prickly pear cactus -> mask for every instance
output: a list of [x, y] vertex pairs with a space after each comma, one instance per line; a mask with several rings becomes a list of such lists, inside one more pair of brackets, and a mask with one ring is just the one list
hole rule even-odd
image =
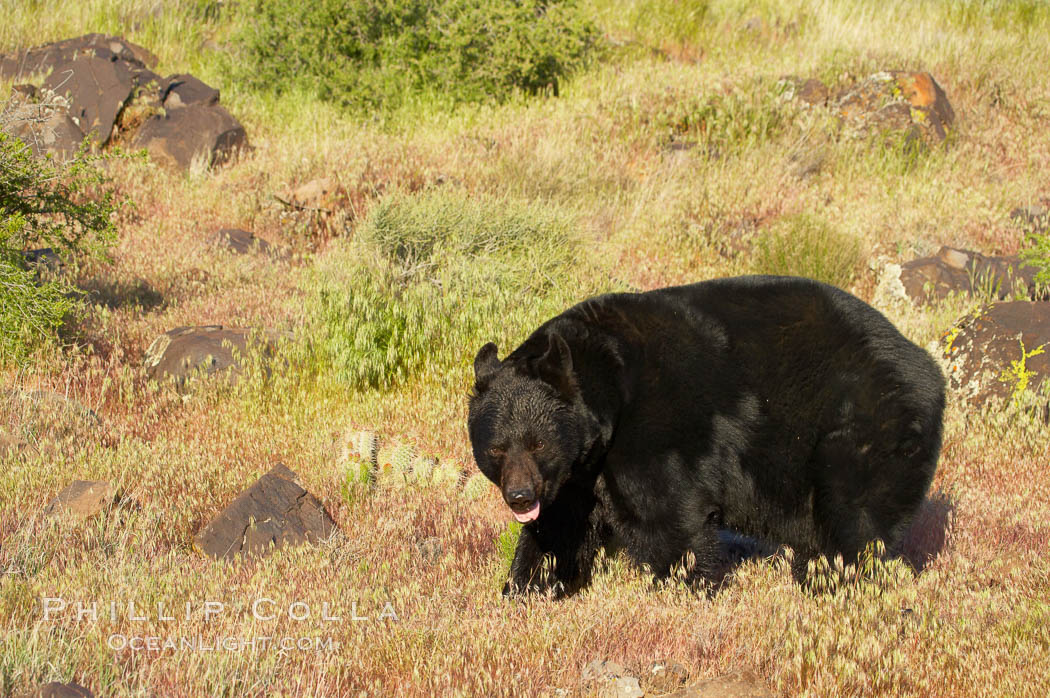
[[462, 491], [462, 495], [466, 500], [471, 501], [479, 499], [490, 486], [489, 480], [480, 472], [476, 472], [467, 479]]
[[469, 500], [479, 498], [488, 486], [488, 481], [478, 472], [468, 480], [459, 464], [453, 461], [442, 461], [429, 454], [421, 453], [411, 445], [397, 442], [381, 443], [376, 432], [368, 430], [349, 430], [344, 434], [340, 465], [346, 468], [345, 493], [348, 501], [353, 501], [363, 493], [367, 493], [374, 484], [397, 487], [410, 486], [421, 489], [433, 487], [450, 492], [458, 492]]
[[432, 483], [437, 487], [444, 489], [453, 489], [459, 486], [462, 477], [462, 473], [458, 466], [452, 462], [447, 461], [445, 462], [439, 462], [435, 468], [431, 478]]
[[380, 448], [377, 463], [377, 475], [380, 480], [404, 485], [408, 480], [408, 476], [412, 469], [412, 464], [417, 455], [414, 448], [405, 444], [391, 444]]
[[423, 487], [428, 486], [431, 482], [432, 475], [438, 462], [433, 456], [425, 455], [421, 455], [413, 461], [411, 477], [410, 481], [418, 486]]
[[366, 430], [348, 430], [344, 436], [341, 458], [342, 462], [360, 461], [371, 464], [376, 462], [378, 447], [378, 437], [375, 432]]

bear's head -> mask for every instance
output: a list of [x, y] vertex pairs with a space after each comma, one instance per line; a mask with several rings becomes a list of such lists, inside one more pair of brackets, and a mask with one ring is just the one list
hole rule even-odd
[[555, 498], [561, 486], [573, 476], [573, 468], [585, 455], [593, 442], [574, 376], [570, 349], [562, 337], [552, 331], [546, 352], [536, 357], [499, 361], [495, 344], [489, 343], [482, 347], [475, 358], [475, 386], [469, 405], [468, 429], [475, 459], [482, 473], [498, 486], [517, 520], [524, 523], [535, 521]]

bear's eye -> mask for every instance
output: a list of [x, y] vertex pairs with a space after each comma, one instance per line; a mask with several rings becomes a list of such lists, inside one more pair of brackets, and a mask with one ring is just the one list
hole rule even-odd
[[493, 458], [497, 458], [501, 457], [504, 453], [503, 449], [495, 448], [490, 448], [487, 452], [488, 455]]
[[541, 451], [543, 450], [545, 445], [543, 441], [537, 441], [533, 447], [532, 451]]

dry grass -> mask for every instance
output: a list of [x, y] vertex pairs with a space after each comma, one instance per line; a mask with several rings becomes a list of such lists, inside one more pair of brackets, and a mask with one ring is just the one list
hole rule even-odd
[[[100, 695], [524, 695], [587, 694], [579, 670], [592, 659], [609, 657], [640, 673], [654, 658], [677, 661], [696, 679], [744, 667], [754, 669], [778, 695], [1045, 695], [1050, 692], [1050, 490], [1048, 427], [1017, 412], [977, 412], [952, 399], [941, 463], [929, 498], [905, 544], [906, 560], [879, 564], [832, 596], [807, 596], [779, 563], [747, 562], [712, 599], [672, 584], [654, 587], [642, 573], [612, 559], [589, 590], [564, 602], [505, 603], [499, 596], [503, 571], [496, 540], [509, 519], [493, 487], [474, 503], [443, 489], [382, 487], [351, 501], [345, 497], [338, 439], [348, 426], [370, 428], [472, 468], [464, 425], [471, 359], [483, 339], [499, 338], [505, 351], [534, 328], [505, 323], [508, 313], [470, 320], [473, 341], [386, 389], [350, 388], [322, 366], [291, 362], [270, 381], [251, 377], [234, 388], [206, 384], [186, 399], [146, 381], [141, 357], [155, 335], [179, 325], [218, 323], [305, 332], [314, 274], [345, 254], [295, 221], [274, 197], [318, 176], [333, 177], [351, 193], [351, 234], [381, 197], [443, 187], [461, 196], [555, 206], [571, 218], [573, 244], [584, 250], [571, 281], [580, 289], [645, 288], [743, 272], [753, 267], [753, 239], [800, 215], [813, 214], [875, 258], [902, 261], [946, 243], [992, 252], [1015, 252], [1022, 240], [1006, 212], [1050, 195], [1050, 96], [1041, 59], [1050, 53], [1050, 14], [1040, 2], [708, 2], [700, 18], [668, 7], [642, 21], [638, 3], [590, 2], [596, 16], [624, 49], [565, 88], [561, 98], [415, 115], [393, 124], [359, 123], [310, 98], [268, 99], [225, 83], [216, 51], [230, 27], [203, 2], [49, 1], [9, 7], [0, 30], [0, 50], [98, 30], [121, 34], [159, 54], [162, 72], [192, 72], [222, 89], [222, 101], [244, 122], [256, 151], [216, 173], [173, 174], [137, 159], [117, 159], [110, 168], [115, 186], [135, 204], [121, 215], [115, 261], [75, 271], [95, 301], [71, 338], [77, 347], [5, 378], [4, 385], [55, 390], [98, 412], [102, 422], [92, 438], [57, 440], [48, 451], [4, 458], [0, 470], [0, 697], [45, 681], [77, 679]], [[782, 74], [817, 75], [832, 83], [878, 68], [929, 69], [945, 89], [959, 118], [950, 146], [913, 159], [868, 144], [828, 138], [826, 118], [769, 97]], [[326, 505], [344, 533], [328, 543], [233, 565], [208, 561], [190, 548], [194, 533], [276, 460], [286, 463]], [[114, 651], [105, 644], [112, 633], [211, 638], [276, 635], [333, 638], [333, 651]], [[40, 516], [45, 505], [70, 480], [110, 478], [124, 491], [126, 504], [85, 524], [65, 525]], [[969, 308], [959, 299], [934, 308], [883, 307], [908, 336], [927, 346]], [[719, 149], [670, 149], [671, 139], [700, 140], [680, 118], [715, 98], [734, 114]], [[204, 245], [215, 228], [241, 225], [291, 252], [284, 260], [230, 257]], [[310, 604], [312, 618], [253, 621], [249, 605], [259, 597]], [[99, 622], [77, 622], [72, 611], [44, 622], [43, 597], [102, 603]], [[147, 622], [107, 618], [110, 601], [150, 608]], [[870, 300], [876, 273], [862, 264], [851, 289]], [[797, 154], [822, 151], [820, 171], [799, 178]], [[225, 601], [228, 610], [211, 623], [203, 620], [204, 601]], [[778, 118], [778, 129], [756, 135], [739, 127]], [[437, 538], [442, 549], [436, 560], [420, 553], [418, 543]], [[156, 603], [178, 610], [176, 621], [157, 621]], [[399, 620], [374, 619], [389, 600]], [[319, 619], [325, 601], [343, 621]], [[369, 621], [348, 621], [353, 600]]]

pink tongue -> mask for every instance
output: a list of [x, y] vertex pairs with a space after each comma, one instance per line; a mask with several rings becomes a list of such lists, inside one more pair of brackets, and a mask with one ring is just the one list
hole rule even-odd
[[513, 512], [515, 517], [518, 522], [525, 523], [537, 519], [539, 514], [540, 508], [539, 502], [536, 502], [528, 511], [521, 513]]

